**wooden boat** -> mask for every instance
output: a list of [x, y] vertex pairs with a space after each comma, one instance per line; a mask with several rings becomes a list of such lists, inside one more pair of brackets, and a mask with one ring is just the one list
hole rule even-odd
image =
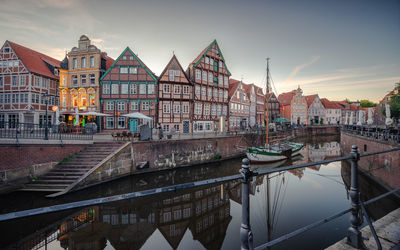
[[[246, 153], [248, 158], [250, 162], [263, 163], [274, 162], [289, 158], [289, 159], [293, 156], [300, 154], [300, 150], [305, 146], [301, 143], [289, 142], [289, 141], [277, 143], [272, 145], [268, 144], [269, 130], [269, 114], [268, 109], [269, 105], [266, 105], [267, 109], [266, 116], [266, 147], [253, 147], [248, 149]], [[266, 83], [267, 87], [267, 93], [269, 90], [269, 59], [267, 59], [267, 79]], [[269, 98], [266, 102], [269, 103]]]

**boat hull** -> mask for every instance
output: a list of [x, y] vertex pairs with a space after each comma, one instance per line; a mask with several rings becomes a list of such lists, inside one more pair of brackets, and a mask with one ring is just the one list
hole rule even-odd
[[258, 163], [263, 163], [274, 162], [282, 160], [287, 158], [286, 156], [282, 155], [267, 155], [255, 153], [247, 152], [247, 158], [251, 161], [249, 162]]

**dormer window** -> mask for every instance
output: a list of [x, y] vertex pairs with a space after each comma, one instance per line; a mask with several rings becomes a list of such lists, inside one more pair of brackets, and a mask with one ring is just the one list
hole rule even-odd
[[55, 68], [54, 71], [54, 75], [57, 76], [59, 75], [59, 70]]

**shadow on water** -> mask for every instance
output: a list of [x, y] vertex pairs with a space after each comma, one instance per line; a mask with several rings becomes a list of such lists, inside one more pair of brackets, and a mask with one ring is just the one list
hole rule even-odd
[[[193, 188], [72, 210], [23, 218], [0, 223], [1, 238], [0, 245], [21, 249], [39, 248], [46, 238], [51, 249], [77, 249], [86, 248], [103, 249], [107, 246], [116, 249], [175, 249], [179, 247], [183, 249], [240, 249], [239, 235], [241, 215], [241, 180], [235, 180]], [[256, 246], [349, 207], [349, 201], [347, 195], [347, 163], [339, 162], [256, 177], [251, 184], [250, 192], [251, 220]], [[0, 203], [2, 213], [125, 193], [237, 174], [241, 166], [241, 158], [208, 165], [177, 169], [156, 173], [128, 177], [80, 191], [55, 199], [45, 199], [43, 193], [17, 192], [0, 197]], [[348, 226], [348, 215], [278, 245], [272, 249], [320, 249], [328, 246], [344, 237]], [[293, 162], [284, 162], [281, 166], [338, 157], [340, 153], [340, 146], [337, 139], [319, 137], [306, 141], [306, 146], [302, 153], [303, 157], [293, 159]], [[398, 201], [390, 199], [369, 205], [367, 210], [375, 220], [400, 205]], [[374, 197], [384, 192], [367, 178], [360, 176], [361, 194], [369, 194], [363, 200]]]

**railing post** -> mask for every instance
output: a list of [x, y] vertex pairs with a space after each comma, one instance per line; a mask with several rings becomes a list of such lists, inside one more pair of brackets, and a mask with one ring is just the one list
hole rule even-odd
[[252, 181], [252, 176], [253, 172], [249, 169], [249, 161], [246, 157], [242, 161], [242, 166], [241, 173], [243, 177], [242, 180], [242, 220], [240, 232], [241, 246], [241, 250], [253, 249], [253, 235], [251, 230], [249, 208], [250, 210], [249, 199], [249, 186], [251, 179]]
[[358, 249], [362, 247], [362, 237], [360, 232], [359, 227], [362, 223], [360, 215], [360, 206], [358, 182], [358, 162], [360, 158], [357, 145], [353, 145], [352, 150], [350, 154], [352, 156], [351, 163], [351, 185], [350, 189], [351, 207], [350, 226], [348, 230], [347, 239], [347, 243], [352, 246]]

